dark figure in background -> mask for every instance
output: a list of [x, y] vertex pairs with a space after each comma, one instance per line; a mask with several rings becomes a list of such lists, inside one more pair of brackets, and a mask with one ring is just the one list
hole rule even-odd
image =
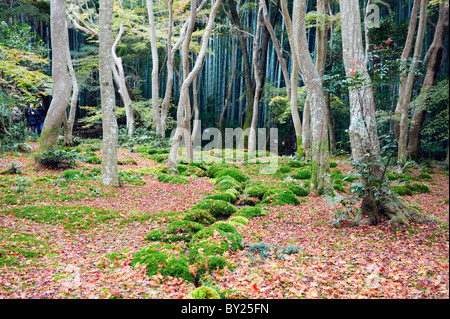
[[31, 127], [31, 131], [32, 133], [36, 133], [40, 135], [41, 131], [40, 127], [40, 123], [42, 118], [41, 112], [37, 109], [33, 108], [33, 104], [29, 104], [29, 108], [27, 111], [27, 125]]
[[39, 124], [39, 129], [38, 127], [39, 135], [40, 135], [42, 130], [44, 121], [46, 116], [47, 111], [43, 104], [41, 103], [38, 109], [40, 115]]

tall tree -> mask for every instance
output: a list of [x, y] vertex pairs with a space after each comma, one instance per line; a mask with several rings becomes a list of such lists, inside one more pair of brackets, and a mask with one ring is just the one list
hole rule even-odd
[[[436, 27], [433, 41], [427, 53], [427, 62], [428, 60], [427, 70], [421, 89], [420, 95], [425, 94], [430, 87], [435, 83], [439, 70], [440, 70], [444, 60], [444, 48], [445, 38], [448, 34], [449, 18], [449, 1], [441, 1], [439, 5], [439, 15], [438, 22]], [[408, 150], [408, 157], [416, 161], [420, 159], [420, 133], [422, 129], [426, 113], [426, 107], [415, 108], [409, 133], [409, 138], [407, 150]]]
[[412, 62], [409, 68], [403, 93], [402, 98], [398, 103], [397, 108], [399, 112], [398, 116], [400, 117], [398, 140], [398, 171], [401, 172], [403, 164], [407, 161], [407, 143], [408, 131], [409, 109], [409, 105], [411, 100], [415, 74], [422, 51], [422, 47], [425, 31], [427, 12], [427, 8], [428, 0], [422, 0], [420, 6], [420, 13], [417, 33]]
[[103, 143], [102, 144], [102, 184], [109, 186], [118, 186], [118, 168], [117, 164], [118, 156], [118, 126], [115, 111], [115, 94], [112, 71], [112, 45], [113, 47], [112, 36], [113, 0], [100, 0], [99, 31], [99, 68], [100, 86], [102, 113]]
[[39, 152], [42, 153], [57, 146], [60, 128], [64, 118], [72, 88], [72, 84], [70, 75], [68, 71], [68, 49], [69, 45], [68, 32], [66, 25], [65, 14], [66, 4], [66, 0], [51, 0], [50, 6], [51, 16], [51, 27], [52, 67], [52, 76], [54, 87], [54, 91], [52, 100], [44, 122], [39, 144]]
[[311, 117], [311, 133], [312, 137], [311, 146], [312, 170], [311, 185], [312, 189], [317, 189], [319, 193], [323, 192], [328, 186], [329, 161], [328, 140], [326, 117], [326, 107], [321, 78], [312, 60], [308, 47], [305, 18], [306, 14], [306, 0], [295, 0], [293, 8], [293, 18], [295, 45], [295, 50], [307, 92], [310, 105]]
[[351, 83], [349, 87], [350, 113], [350, 121], [349, 134], [352, 150], [352, 157], [357, 167], [361, 167], [360, 181], [364, 189], [362, 205], [359, 214], [353, 219], [352, 224], [357, 225], [374, 225], [379, 223], [385, 216], [390, 224], [407, 224], [411, 222], [421, 222], [428, 219], [418, 212], [408, 207], [392, 193], [388, 182], [384, 180], [385, 168], [381, 159], [380, 147], [378, 135], [374, 103], [374, 98], [370, 79], [365, 64], [359, 61], [365, 61], [361, 30], [361, 22], [359, 0], [342, 0], [339, 2], [341, 19], [343, 54], [345, 71]]

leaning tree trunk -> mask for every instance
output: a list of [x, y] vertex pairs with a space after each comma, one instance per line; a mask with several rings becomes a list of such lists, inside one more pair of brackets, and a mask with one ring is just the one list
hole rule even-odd
[[[433, 41], [428, 51], [428, 63], [426, 75], [422, 84], [421, 94], [426, 92], [428, 88], [433, 85], [444, 60], [444, 48], [445, 38], [447, 34], [449, 22], [449, 7], [442, 1], [439, 8], [439, 17], [435, 32]], [[426, 111], [425, 107], [415, 110], [412, 120], [412, 122], [409, 134], [408, 151], [408, 157], [416, 161], [420, 160], [420, 133], [423, 127]]]
[[68, 31], [66, 25], [65, 14], [66, 0], [51, 0], [50, 6], [51, 22], [52, 56], [52, 76], [54, 88], [53, 97], [43, 125], [41, 136], [39, 142], [39, 154], [57, 146], [60, 129], [64, 118], [72, 88], [71, 78], [68, 72], [67, 54], [67, 50], [69, 46]]
[[418, 212], [408, 207], [392, 193], [388, 182], [384, 180], [385, 170], [381, 161], [380, 148], [377, 130], [373, 93], [371, 85], [371, 81], [364, 64], [359, 62], [365, 60], [362, 42], [361, 25], [359, 2], [355, 0], [341, 0], [339, 3], [340, 7], [344, 64], [346, 73], [349, 78], [354, 76], [355, 72], [359, 72], [359, 80], [349, 87], [350, 109], [350, 120], [349, 135], [352, 148], [352, 156], [357, 165], [363, 168], [360, 180], [363, 185], [363, 202], [359, 213], [352, 221], [352, 225], [376, 225], [386, 218], [389, 224], [407, 224], [411, 222], [423, 222], [432, 220], [423, 216]]
[[306, 86], [311, 114], [311, 133], [312, 137], [311, 146], [312, 170], [311, 183], [311, 188], [317, 190], [319, 194], [325, 191], [328, 186], [328, 176], [330, 168], [329, 163], [328, 136], [326, 118], [326, 107], [321, 78], [312, 60], [308, 47], [305, 19], [306, 11], [306, 0], [294, 0], [293, 19], [296, 52], [300, 67], [302, 71], [302, 76]]
[[102, 147], [102, 171], [101, 175], [103, 184], [107, 186], [118, 186], [118, 168], [117, 164], [118, 154], [118, 126], [115, 111], [115, 95], [112, 72], [112, 16], [113, 4], [114, 0], [100, 0], [99, 30], [99, 69], [102, 115], [103, 140]]

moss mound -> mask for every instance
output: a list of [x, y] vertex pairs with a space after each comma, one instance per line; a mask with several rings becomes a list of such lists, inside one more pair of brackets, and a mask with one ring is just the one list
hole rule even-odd
[[424, 193], [429, 193], [431, 192], [430, 188], [426, 185], [421, 183], [414, 183], [412, 184], [407, 184], [400, 186], [391, 186], [392, 191], [397, 194], [401, 196], [411, 196], [415, 194]]
[[203, 225], [197, 222], [185, 220], [181, 220], [170, 223], [165, 229], [159, 230], [154, 230], [147, 235], [147, 240], [152, 241], [171, 242], [182, 241], [189, 242], [194, 234], [203, 229], [204, 227]]
[[297, 183], [295, 182], [286, 182], [282, 184], [283, 186], [291, 191], [297, 196], [303, 197], [309, 195], [309, 191]]
[[230, 218], [230, 221], [233, 222], [238, 223], [243, 225], [247, 225], [249, 222], [248, 218], [247, 218], [243, 216], [234, 216]]
[[239, 210], [234, 206], [228, 202], [222, 200], [208, 199], [204, 199], [197, 204], [193, 206], [193, 209], [200, 209], [205, 210], [210, 212], [213, 217], [217, 218], [226, 217], [230, 216]]
[[251, 197], [255, 197], [259, 199], [262, 199], [264, 195], [268, 190], [268, 187], [264, 186], [261, 182], [253, 182], [249, 184], [246, 189], [245, 189], [243, 194]]
[[218, 171], [214, 176], [214, 177], [219, 178], [225, 176], [229, 176], [233, 177], [236, 181], [240, 183], [244, 183], [248, 181], [249, 177], [244, 173], [240, 171], [237, 169], [232, 168], [229, 168]]
[[157, 177], [158, 181], [165, 183], [174, 184], [189, 184], [188, 180], [185, 178], [184, 177], [175, 175], [159, 174]]
[[300, 202], [293, 192], [291, 190], [281, 189], [273, 189], [266, 192], [263, 197], [262, 204], [275, 205], [298, 205], [301, 203]]
[[297, 179], [310, 179], [311, 177], [311, 171], [309, 170], [304, 169], [304, 170], [297, 171], [296, 173], [291, 175], [292, 178]]
[[255, 218], [253, 217], [266, 216], [267, 214], [268, 213], [258, 207], [243, 207], [239, 210], [238, 215], [238, 216], [242, 216], [248, 219]]
[[186, 295], [185, 299], [220, 299], [220, 294], [214, 289], [210, 287], [202, 286], [197, 288], [196, 288]]
[[232, 204], [236, 202], [237, 198], [238, 197], [234, 194], [230, 192], [223, 192], [221, 193], [212, 195], [205, 197], [205, 199], [222, 200], [228, 202]]
[[183, 253], [186, 245], [168, 244], [152, 244], [133, 255], [133, 259], [130, 265], [136, 267], [140, 265], [145, 265], [147, 269], [147, 275], [152, 276], [158, 273], [165, 275], [184, 279], [190, 282], [194, 282], [194, 278], [190, 272], [187, 260]]
[[209, 211], [205, 210], [197, 209], [193, 209], [192, 211], [186, 212], [182, 218], [182, 220], [191, 221], [207, 226], [213, 224], [216, 220], [211, 214]]

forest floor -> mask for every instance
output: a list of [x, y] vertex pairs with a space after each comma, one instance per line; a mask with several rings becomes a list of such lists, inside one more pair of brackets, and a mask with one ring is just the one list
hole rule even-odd
[[[196, 287], [193, 282], [160, 274], [147, 275], [145, 266], [135, 267], [130, 265], [133, 255], [149, 244], [146, 237], [150, 231], [165, 227], [171, 222], [181, 219], [182, 214], [215, 190], [214, 181], [206, 177], [188, 178], [189, 184], [171, 184], [159, 182], [155, 175], [165, 166], [151, 157], [124, 149], [119, 149], [120, 170], [139, 174], [123, 174], [124, 184], [117, 188], [105, 187], [91, 174], [100, 164], [77, 161], [78, 167], [85, 175], [61, 178], [63, 170], [50, 170], [36, 164], [31, 153], [4, 153], [0, 158], [0, 172], [15, 162], [22, 167], [22, 175], [0, 175], [0, 298], [182, 298]], [[449, 171], [428, 170], [430, 178], [419, 181], [428, 186], [432, 192], [402, 196], [407, 203], [444, 221], [440, 224], [415, 224], [401, 227], [381, 226], [350, 227], [348, 218], [333, 226], [339, 204], [333, 205], [323, 197], [312, 194], [301, 198], [300, 205], [264, 206], [267, 215], [249, 219], [249, 224], [239, 227], [242, 234], [242, 250], [225, 252], [231, 267], [212, 271], [203, 279], [227, 298], [449, 298], [449, 246], [448, 233], [449, 211]], [[252, 166], [241, 166], [249, 176], [270, 184], [281, 180], [288, 174], [260, 175]], [[83, 145], [78, 150], [88, 157], [102, 157], [98, 145]], [[343, 164], [344, 157], [333, 159], [344, 175], [352, 168], [349, 164]], [[287, 246], [296, 248], [293, 253], [276, 254], [274, 248]], [[266, 247], [266, 254], [249, 249], [256, 244]], [[419, 169], [413, 169], [409, 174], [414, 177], [419, 175]], [[344, 183], [344, 189], [348, 191], [350, 184]], [[38, 144], [30, 143], [35, 151]]]

